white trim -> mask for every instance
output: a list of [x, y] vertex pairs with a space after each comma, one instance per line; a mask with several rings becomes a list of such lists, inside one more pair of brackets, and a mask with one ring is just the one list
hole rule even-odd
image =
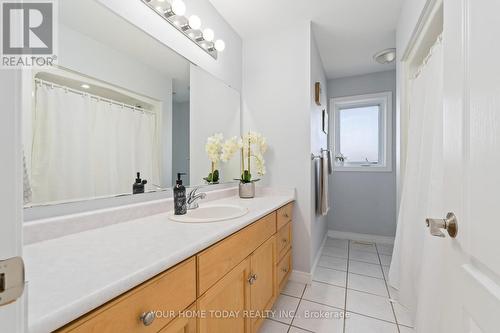
[[365, 234], [332, 230], [328, 230], [328, 237], [332, 238], [343, 239], [358, 241], [366, 241], [378, 243], [383, 244], [394, 244], [394, 237]]
[[[0, 260], [23, 255], [23, 231], [22, 227], [23, 215], [23, 176], [22, 147], [21, 112], [24, 102], [21, 97], [22, 69], [4, 69], [0, 75], [0, 100], [2, 100], [2, 122], [0, 122], [0, 132], [2, 136], [0, 143], [0, 152], [2, 159], [0, 166], [0, 173], [6, 176], [2, 183], [0, 191], [0, 209], [2, 213], [2, 220], [0, 224]], [[26, 331], [27, 305], [27, 287], [22, 295], [18, 300], [0, 307], [0, 326], [3, 332], [17, 332], [21, 333]]]
[[301, 271], [296, 270], [292, 270], [291, 274], [290, 275], [289, 280], [292, 281], [305, 284], [311, 285], [312, 283], [312, 274]]
[[333, 135], [330, 136], [330, 146], [334, 147], [335, 155], [339, 153], [337, 145], [339, 133], [337, 121], [339, 112], [341, 108], [360, 107], [370, 105], [380, 105], [381, 116], [383, 121], [381, 123], [379, 149], [379, 158], [383, 163], [375, 165], [358, 166], [354, 164], [344, 166], [340, 166], [335, 163], [334, 170], [339, 171], [364, 172], [392, 172], [392, 93], [391, 91], [377, 93], [358, 95], [330, 99], [330, 109], [333, 110], [332, 125]]
[[328, 234], [325, 234], [320, 247], [317, 253], [312, 266], [311, 271], [313, 273], [314, 273], [320, 259], [322, 254], [323, 248], [325, 247], [326, 241], [328, 237]]

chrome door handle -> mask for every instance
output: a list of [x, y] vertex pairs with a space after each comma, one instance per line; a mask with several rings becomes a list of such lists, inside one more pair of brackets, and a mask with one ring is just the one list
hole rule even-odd
[[458, 233], [458, 221], [454, 213], [451, 212], [447, 214], [446, 219], [437, 219], [427, 218], [425, 222], [427, 227], [430, 228], [431, 235], [439, 237], [445, 237], [445, 234], [440, 229], [445, 229], [448, 233], [451, 238], [455, 238]]

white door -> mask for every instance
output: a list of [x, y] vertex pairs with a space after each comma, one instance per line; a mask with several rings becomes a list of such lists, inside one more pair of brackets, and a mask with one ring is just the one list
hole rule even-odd
[[[22, 231], [23, 195], [22, 182], [23, 172], [21, 142], [21, 100], [20, 96], [21, 78], [19, 71], [0, 69], [0, 173], [2, 179], [0, 183], [0, 285], [0, 304], [4, 303], [14, 291], [11, 287], [15, 287], [12, 282], [12, 274], [1, 274], [7, 270], [5, 259], [22, 256]], [[24, 310], [25, 301], [22, 297], [16, 301], [6, 305], [0, 305], [0, 332], [24, 332], [24, 325], [25, 321]]]
[[441, 332], [448, 333], [496, 333], [500, 332], [500, 216], [497, 211], [500, 207], [500, 44], [500, 0], [444, 0], [444, 132], [445, 182], [445, 208], [458, 217], [458, 236], [454, 239], [448, 237], [442, 240], [446, 245], [446, 252], [434, 254], [443, 255], [446, 263], [446, 276], [435, 282], [443, 287], [446, 295], [444, 308], [438, 310], [442, 312]]

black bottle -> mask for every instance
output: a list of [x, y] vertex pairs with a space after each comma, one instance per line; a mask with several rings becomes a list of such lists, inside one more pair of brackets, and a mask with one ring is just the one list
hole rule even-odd
[[140, 172], [137, 172], [137, 177], [134, 184], [133, 185], [133, 194], [137, 194], [144, 193], [145, 191], [145, 184], [147, 184], [147, 180], [141, 180], [140, 176]]
[[186, 198], [186, 188], [183, 186], [181, 178], [182, 175], [185, 175], [185, 173], [178, 173], [177, 175], [177, 179], [175, 187], [173, 188], [174, 210], [174, 214], [177, 215], [183, 215], [187, 213]]

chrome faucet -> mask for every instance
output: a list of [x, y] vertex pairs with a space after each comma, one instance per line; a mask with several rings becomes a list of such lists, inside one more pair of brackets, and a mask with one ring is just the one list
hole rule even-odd
[[197, 201], [199, 199], [205, 199], [207, 194], [203, 192], [199, 193], [195, 193], [199, 190], [200, 187], [195, 187], [188, 193], [187, 198], [187, 209], [190, 210], [199, 208], [199, 205]]

